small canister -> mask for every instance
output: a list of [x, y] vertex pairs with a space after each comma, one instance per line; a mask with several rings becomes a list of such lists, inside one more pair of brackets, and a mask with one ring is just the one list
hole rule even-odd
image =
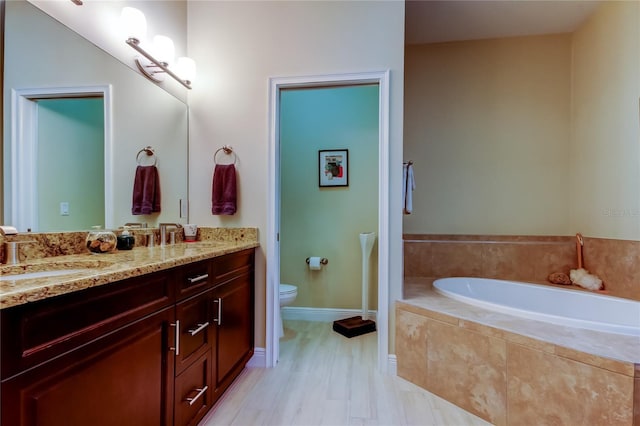
[[135, 237], [131, 235], [128, 234], [130, 233], [126, 230], [122, 232], [122, 234], [117, 237], [117, 249], [120, 250], [131, 250], [135, 245]]

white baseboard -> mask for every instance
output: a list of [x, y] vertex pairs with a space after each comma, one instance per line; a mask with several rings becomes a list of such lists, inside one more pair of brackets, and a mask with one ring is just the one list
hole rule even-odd
[[246, 367], [255, 367], [266, 368], [266, 352], [265, 348], [258, 348], [254, 348], [254, 353], [252, 357], [247, 363]]
[[[322, 308], [296, 307], [284, 307], [282, 310], [282, 316], [284, 320], [297, 320], [319, 322], [331, 322], [342, 319], [360, 315], [362, 311], [357, 309], [344, 309]], [[369, 318], [376, 321], [376, 311], [372, 310], [369, 310]]]
[[388, 371], [388, 374], [392, 375], [397, 376], [397, 358], [395, 354], [389, 354], [388, 359], [387, 367]]

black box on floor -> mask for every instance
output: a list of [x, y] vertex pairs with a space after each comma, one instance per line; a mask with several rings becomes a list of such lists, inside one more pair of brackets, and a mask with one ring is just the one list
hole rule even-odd
[[363, 320], [361, 316], [359, 316], [333, 321], [333, 330], [349, 338], [376, 331], [376, 323], [372, 320]]

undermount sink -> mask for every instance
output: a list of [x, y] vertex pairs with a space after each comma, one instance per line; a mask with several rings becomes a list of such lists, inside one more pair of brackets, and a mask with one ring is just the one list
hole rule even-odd
[[24, 273], [4, 274], [0, 276], [0, 281], [13, 281], [29, 279], [42, 278], [46, 278], [56, 276], [66, 275], [73, 274], [81, 272], [86, 272], [87, 268], [82, 269], [65, 269], [46, 271], [28, 272]]
[[99, 269], [113, 265], [113, 262], [95, 259], [78, 260], [55, 262], [27, 264], [9, 265], [0, 267], [0, 281], [12, 281], [41, 278], [46, 278], [58, 276], [74, 274], [89, 271], [93, 269]]

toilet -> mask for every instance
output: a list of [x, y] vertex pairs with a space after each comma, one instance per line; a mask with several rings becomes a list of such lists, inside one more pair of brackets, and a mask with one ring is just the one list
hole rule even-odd
[[297, 287], [293, 285], [280, 283], [279, 288], [279, 301], [281, 310], [279, 319], [280, 323], [280, 338], [284, 336], [284, 331], [282, 317], [282, 307], [287, 306], [291, 304], [295, 301], [297, 294]]

